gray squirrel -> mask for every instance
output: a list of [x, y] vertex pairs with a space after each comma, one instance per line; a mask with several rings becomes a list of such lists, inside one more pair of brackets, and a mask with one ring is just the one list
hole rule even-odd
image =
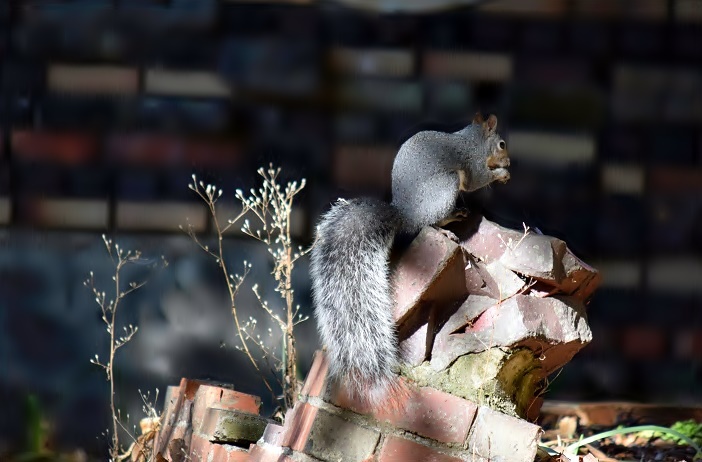
[[392, 172], [392, 200], [390, 204], [376, 199], [364, 198], [349, 200], [340, 199], [320, 220], [311, 256], [310, 269], [313, 299], [318, 329], [329, 360], [329, 378], [340, 383], [347, 396], [365, 408], [374, 409], [388, 405], [405, 391], [396, 374], [401, 361], [393, 313], [393, 294], [388, 259], [395, 236], [399, 233], [412, 234], [427, 226], [439, 226], [455, 219], [456, 201], [460, 191], [472, 192], [495, 181], [506, 182], [511, 178], [508, 171], [509, 159], [505, 142], [496, 131], [497, 119], [493, 114], [485, 121], [479, 113], [470, 125], [454, 133], [421, 131], [402, 144], [394, 161]]

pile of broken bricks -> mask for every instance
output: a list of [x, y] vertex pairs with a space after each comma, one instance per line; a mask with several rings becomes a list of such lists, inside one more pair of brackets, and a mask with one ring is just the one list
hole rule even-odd
[[335, 383], [327, 380], [327, 364], [324, 352], [317, 353], [296, 405], [286, 413], [284, 426], [259, 416], [260, 399], [219, 386], [184, 379], [178, 387], [169, 387], [161, 428], [153, 443], [158, 460], [233, 461], [487, 461], [533, 462], [541, 429], [532, 423], [539, 412], [545, 378], [570, 360], [591, 338], [584, 305], [599, 283], [599, 273], [574, 256], [563, 241], [528, 230], [508, 230], [478, 216], [452, 225], [449, 232], [427, 227], [392, 261], [396, 303], [395, 315], [405, 364], [401, 372], [411, 393], [401, 409], [362, 413], [358, 404], [348, 400]]

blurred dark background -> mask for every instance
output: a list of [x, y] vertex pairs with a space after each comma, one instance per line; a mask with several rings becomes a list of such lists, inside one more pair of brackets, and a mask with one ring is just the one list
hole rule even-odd
[[[368, 194], [388, 197], [392, 157], [403, 140], [422, 128], [458, 129], [478, 111], [497, 114], [512, 157], [512, 181], [477, 193], [468, 201], [496, 222], [521, 229], [523, 223], [566, 240], [575, 253], [604, 272], [604, 282], [588, 309], [595, 340], [550, 383], [547, 399], [697, 403], [702, 396], [702, 67], [702, 0], [648, 0], [342, 1], [128, 0], [0, 1], [0, 452], [20, 446], [25, 431], [27, 395], [35, 394], [52, 428], [53, 444], [104, 455], [106, 442], [99, 433], [109, 425], [108, 386], [102, 371], [88, 361], [94, 354], [107, 355], [107, 336], [92, 296], [82, 283], [92, 269], [100, 286], [108, 291], [112, 267], [99, 235], [103, 234], [155, 261], [163, 255], [171, 265], [157, 272], [135, 269], [149, 283], [125, 301], [120, 314], [124, 323], [138, 323], [141, 330], [116, 361], [120, 405], [136, 425], [142, 412], [137, 390], [161, 390], [183, 377], [216, 379], [268, 398], [250, 367], [238, 352], [224, 284], [216, 265], [177, 228], [188, 220], [207, 235], [213, 229], [205, 207], [187, 187], [191, 173], [224, 189], [223, 206], [234, 205], [234, 189], [257, 185], [256, 168], [272, 162], [283, 168], [283, 179], [308, 179], [293, 215], [295, 240], [309, 245], [316, 217], [336, 198]], [[249, 280], [258, 282], [267, 298], [275, 300], [267, 250], [262, 245], [235, 233], [226, 241], [230, 265], [249, 259], [255, 266]], [[299, 328], [300, 366], [305, 373], [317, 343], [312, 319]], [[310, 313], [307, 261], [299, 263], [296, 275], [296, 300]], [[256, 305], [247, 287], [239, 300], [245, 310]], [[266, 328], [266, 317], [251, 311]]]

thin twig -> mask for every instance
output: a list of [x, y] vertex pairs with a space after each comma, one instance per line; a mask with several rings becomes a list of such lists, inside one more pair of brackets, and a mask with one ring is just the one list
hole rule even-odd
[[[297, 376], [297, 357], [294, 333], [294, 327], [309, 318], [299, 314], [299, 306], [294, 305], [294, 292], [292, 288], [292, 273], [296, 261], [310, 251], [299, 246], [294, 252], [291, 237], [291, 215], [294, 198], [305, 186], [305, 180], [288, 183], [283, 190], [277, 180], [281, 170], [271, 167], [257, 170], [263, 181], [259, 189], [251, 189], [248, 197], [242, 190], [236, 190], [235, 197], [242, 205], [241, 212], [224, 226], [220, 224], [215, 204], [222, 194], [222, 190], [212, 185], [206, 185], [193, 175], [193, 181], [189, 186], [208, 206], [218, 241], [218, 248], [213, 251], [198, 239], [192, 226], [188, 225], [187, 232], [197, 245], [215, 259], [220, 267], [227, 282], [231, 305], [238, 337], [243, 351], [262, 379], [265, 385], [274, 396], [273, 389], [260, 367], [247, 342], [261, 351], [261, 359], [265, 360], [283, 391], [283, 403], [285, 408], [290, 408], [295, 402], [300, 385]], [[281, 346], [282, 354], [278, 357], [258, 335], [254, 336], [255, 320], [241, 325], [235, 299], [247, 273], [248, 267], [243, 277], [232, 277], [224, 261], [223, 242], [224, 232], [243, 218], [241, 230], [245, 235], [265, 244], [274, 264], [271, 274], [276, 282], [275, 292], [279, 294], [284, 304], [282, 313], [274, 310], [258, 291], [258, 285], [254, 285], [252, 289], [261, 308], [281, 331], [283, 341]]]

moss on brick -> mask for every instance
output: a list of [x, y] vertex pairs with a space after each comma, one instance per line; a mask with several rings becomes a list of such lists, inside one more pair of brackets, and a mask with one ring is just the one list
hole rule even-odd
[[421, 386], [429, 386], [463, 398], [513, 416], [524, 417], [528, 406], [539, 387], [541, 380], [539, 361], [529, 349], [519, 349], [510, 352], [499, 348], [491, 348], [483, 352], [461, 356], [448, 368], [439, 372], [432, 369], [428, 361], [416, 367], [405, 367], [401, 373]]

